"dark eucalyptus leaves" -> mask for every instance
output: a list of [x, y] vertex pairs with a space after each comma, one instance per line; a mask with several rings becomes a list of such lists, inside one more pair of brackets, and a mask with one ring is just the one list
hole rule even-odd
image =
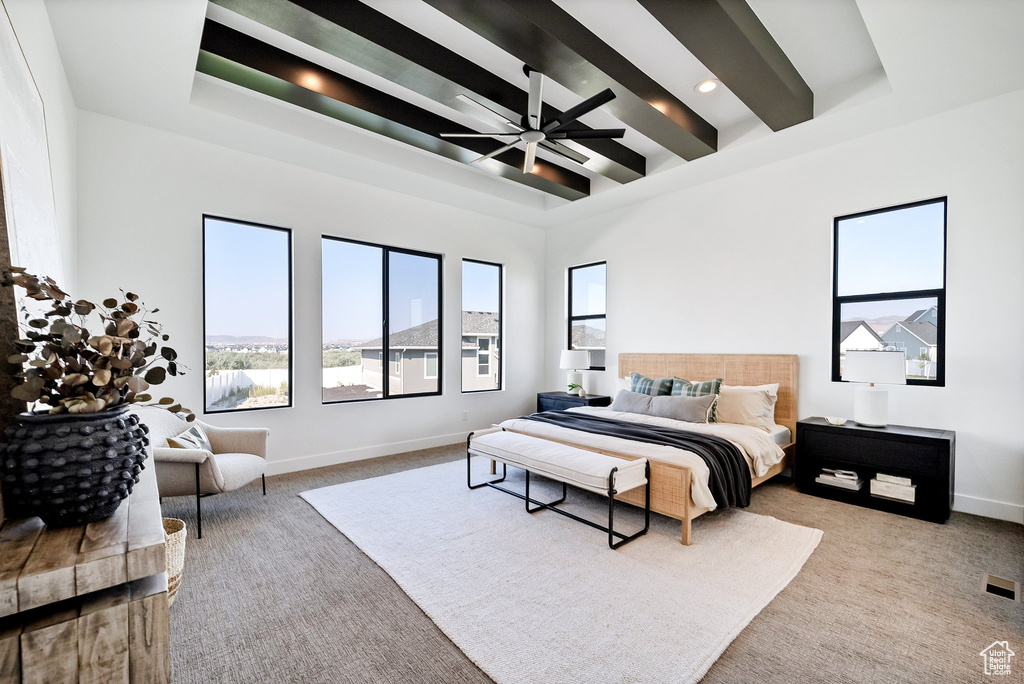
[[[40, 277], [26, 273], [24, 268], [12, 267], [0, 280], [2, 286], [24, 288], [27, 298], [50, 303], [50, 310], [39, 317], [22, 304], [23, 338], [14, 341], [18, 352], [7, 359], [9, 363], [20, 365], [23, 370], [15, 376], [24, 380], [10, 392], [14, 398], [28, 402], [39, 402], [49, 407], [49, 413], [95, 413], [134, 403], [148, 403], [183, 415], [189, 422], [195, 419], [194, 413], [167, 396], [154, 403], [149, 386], [163, 383], [167, 376], [183, 375], [183, 367], [178, 364], [176, 350], [163, 344], [170, 338], [158, 323], [147, 317], [160, 309], [146, 310], [135, 293], [122, 291], [122, 298], [107, 298], [98, 306], [86, 300], [73, 301], [50, 277]], [[86, 326], [97, 324], [93, 331]]]

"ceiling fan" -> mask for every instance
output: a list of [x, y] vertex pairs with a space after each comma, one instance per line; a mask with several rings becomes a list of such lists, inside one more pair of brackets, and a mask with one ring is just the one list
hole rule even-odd
[[623, 138], [624, 129], [563, 130], [565, 127], [581, 117], [615, 98], [611, 89], [606, 89], [587, 99], [550, 120], [542, 121], [541, 114], [543, 104], [542, 95], [545, 76], [526, 65], [523, 70], [529, 78], [529, 90], [527, 112], [520, 123], [516, 123], [497, 111], [465, 95], [459, 95], [458, 98], [487, 112], [515, 130], [483, 133], [440, 133], [441, 138], [478, 138], [488, 137], [514, 139], [509, 143], [473, 161], [475, 163], [491, 158], [513, 148], [522, 143], [526, 143], [526, 153], [522, 173], [530, 173], [533, 169], [538, 146], [581, 164], [590, 159], [584, 155], [556, 141], [561, 140], [611, 138]]

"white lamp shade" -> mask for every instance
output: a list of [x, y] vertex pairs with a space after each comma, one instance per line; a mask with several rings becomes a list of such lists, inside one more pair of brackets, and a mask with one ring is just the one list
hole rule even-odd
[[906, 384], [906, 359], [904, 351], [851, 351], [846, 351], [843, 367], [842, 379], [851, 382], [860, 382], [882, 384]]
[[589, 353], [584, 350], [562, 350], [560, 358], [560, 369], [586, 369], [590, 367], [589, 358]]

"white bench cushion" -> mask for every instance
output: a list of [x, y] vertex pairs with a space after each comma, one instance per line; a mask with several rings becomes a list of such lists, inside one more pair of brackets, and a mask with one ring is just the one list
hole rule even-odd
[[471, 453], [522, 468], [541, 475], [598, 493], [606, 494], [608, 487], [608, 475], [613, 468], [618, 468], [615, 477], [615, 488], [617, 492], [625, 492], [646, 483], [645, 471], [646, 459], [627, 460], [513, 432], [500, 431], [473, 437], [470, 446]]

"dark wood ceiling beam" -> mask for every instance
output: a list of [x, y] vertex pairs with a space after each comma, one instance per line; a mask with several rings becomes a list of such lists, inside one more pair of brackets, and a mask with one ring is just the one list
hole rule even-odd
[[813, 93], [782, 49], [745, 0], [709, 0], [691, 1], [669, 0], [639, 0], [640, 4], [652, 15], [769, 127], [776, 131], [813, 118]]
[[[476, 63], [420, 34], [361, 2], [339, 2], [335, 0], [264, 0], [256, 4], [249, 0], [212, 0], [215, 4], [400, 85], [478, 119], [480, 112], [457, 97], [462, 94], [486, 104], [513, 121], [519, 121], [526, 108], [527, 98], [526, 92], [483, 68]], [[594, 139], [563, 143], [590, 158], [585, 167], [622, 184], [644, 177], [646, 170], [646, 157], [614, 140]], [[542, 115], [551, 119], [562, 112], [546, 104]], [[573, 130], [590, 130], [584, 124], [574, 124]]]
[[[501, 142], [489, 139], [461, 139], [457, 145], [437, 138], [441, 132], [473, 132], [464, 126], [258, 40], [250, 36], [208, 19], [204, 25], [197, 71], [276, 98], [437, 154], [466, 163], [501, 146]], [[533, 173], [522, 173], [525, 152], [513, 149], [493, 158], [500, 163], [480, 167], [508, 179], [569, 200], [575, 200], [589, 195], [590, 178], [538, 159]]]
[[602, 41], [568, 13], [551, 0], [424, 0], [429, 4], [581, 96], [588, 97], [605, 88], [611, 88], [617, 97], [603, 108], [623, 122], [682, 158], [690, 160], [712, 153], [717, 149], [717, 130], [641, 70]]

